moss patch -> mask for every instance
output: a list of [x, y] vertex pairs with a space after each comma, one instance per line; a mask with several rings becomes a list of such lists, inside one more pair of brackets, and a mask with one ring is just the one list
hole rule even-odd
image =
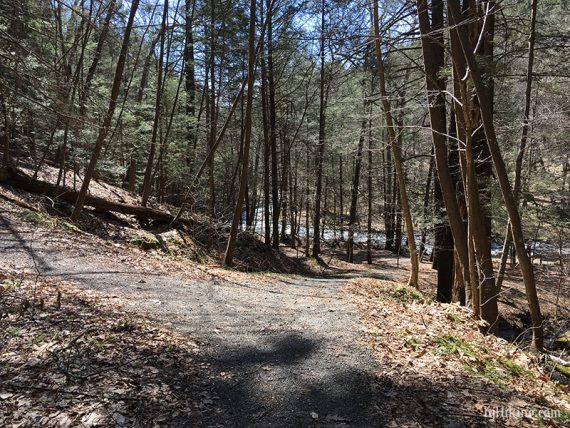
[[556, 337], [556, 338], [553, 343], [553, 348], [556, 349], [564, 350], [566, 349], [570, 349], [570, 331], [567, 331], [562, 334]]
[[18, 217], [24, 221], [33, 223], [39, 225], [49, 227], [53, 227], [54, 223], [53, 219], [49, 216], [43, 213], [35, 211], [25, 209], [18, 213]]
[[422, 295], [417, 290], [405, 287], [400, 287], [394, 292], [391, 295], [394, 299], [403, 303], [410, 303], [415, 302], [422, 303], [426, 303], [426, 301]]
[[143, 250], [147, 251], [161, 248], [160, 247], [160, 243], [156, 237], [148, 233], [140, 233], [131, 240], [131, 244], [137, 246]]
[[561, 373], [570, 378], [570, 367], [561, 365], [562, 364], [557, 364], [555, 367], [556, 370], [560, 373]]
[[78, 227], [71, 223], [66, 221], [60, 221], [59, 224], [60, 228], [67, 231], [76, 232], [80, 232], [80, 230]]
[[438, 355], [455, 354], [462, 358], [462, 362], [470, 373], [486, 378], [501, 388], [507, 388], [510, 380], [517, 377], [525, 377], [528, 379], [533, 379], [532, 373], [510, 359], [498, 356], [495, 357], [490, 354], [488, 350], [457, 337], [453, 336], [441, 336], [434, 341], [437, 347], [434, 353]]

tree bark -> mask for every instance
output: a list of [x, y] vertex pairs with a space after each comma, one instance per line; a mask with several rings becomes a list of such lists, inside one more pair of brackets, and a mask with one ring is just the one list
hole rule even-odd
[[367, 119], [362, 119], [361, 130], [357, 149], [351, 195], [351, 202], [349, 214], [349, 227], [347, 243], [347, 262], [353, 263], [354, 243], [354, 231], [356, 224], [360, 177], [362, 161], [362, 155], [366, 131], [366, 127]]
[[[432, 0], [431, 7], [432, 24], [429, 20], [427, 0], [417, 0], [417, 6], [423, 53], [426, 85], [432, 133], [439, 184], [448, 219], [443, 218], [442, 221], [449, 224], [453, 238], [453, 242], [462, 270], [462, 277], [464, 281], [468, 280], [468, 259], [467, 236], [460, 213], [456, 197], [455, 185], [449, 169], [446, 141], [446, 113], [445, 100], [443, 94], [446, 89], [445, 79], [441, 76], [440, 71], [444, 64], [445, 54], [443, 42], [443, 2], [439, 0]], [[439, 296], [450, 302], [451, 296], [452, 282], [438, 281]], [[446, 250], [444, 256], [446, 269], [441, 266], [442, 280], [449, 277], [449, 270], [453, 270], [452, 265], [448, 266], [446, 262], [450, 255]], [[449, 244], [449, 240], [442, 237], [442, 244]]]
[[316, 186], [313, 231], [313, 244], [312, 255], [317, 258], [321, 253], [320, 242], [321, 204], [322, 182], [325, 141], [325, 121], [326, 109], [325, 86], [325, 0], [321, 0], [321, 23], [320, 46], [320, 93], [319, 116], [319, 131], [316, 161]]
[[187, 124], [186, 125], [186, 131], [188, 147], [188, 166], [191, 174], [194, 167], [195, 151], [197, 140], [197, 132], [198, 124], [194, 122], [196, 110], [195, 104], [196, 94], [195, 65], [194, 46], [194, 28], [193, 30], [195, 7], [195, 0], [185, 0], [185, 25], [184, 66], [185, 81], [186, 103], [185, 108]]
[[[526, 148], [530, 126], [530, 114], [533, 74], [535, 36], [536, 32], [537, 0], [531, 0], [531, 17], [530, 30], [528, 42], [528, 59], [526, 77], [525, 100], [524, 114], [522, 132], [520, 144], [515, 164], [515, 172], [513, 194], [518, 207], [520, 197], [521, 187], [522, 169]], [[505, 240], [498, 270], [496, 285], [497, 291], [500, 291], [504, 277], [508, 256], [509, 250], [512, 244], [511, 225], [508, 221], [505, 236]], [[564, 191], [564, 185], [562, 190]]]
[[373, 13], [376, 59], [377, 59], [380, 94], [382, 98], [382, 104], [394, 160], [395, 171], [398, 181], [401, 207], [405, 223], [408, 240], [408, 246], [410, 254], [411, 270], [408, 286], [418, 288], [419, 262], [416, 248], [414, 230], [407, 192], [405, 179], [402, 162], [401, 147], [395, 133], [394, 123], [391, 111], [391, 107], [386, 88], [384, 65], [382, 57], [379, 23], [378, 0], [373, 0]]
[[[271, 229], [270, 206], [270, 150], [269, 129], [267, 85], [267, 68], [265, 56], [265, 44], [263, 43], [260, 51], [261, 85], [262, 116], [263, 136], [263, 182], [264, 204], [264, 242], [266, 246], [271, 247]], [[265, 0], [261, 0], [262, 15]], [[270, 21], [267, 15], [265, 18], [266, 22]]]
[[255, 48], [255, 44], [256, 0], [250, 0], [250, 7], [249, 33], [248, 46], [248, 67], [247, 90], [247, 96], [245, 120], [245, 126], [244, 145], [239, 189], [236, 203], [228, 242], [224, 258], [224, 265], [229, 266], [233, 266], [233, 259], [237, 237], [238, 228], [241, 217], [242, 208], [246, 190], [248, 177], [249, 155], [252, 127], [252, 110], [255, 76], [254, 77], [256, 55]]
[[134, 20], [139, 4], [139, 0], [132, 0], [130, 11], [118, 61], [114, 76], [109, 105], [101, 126], [99, 132], [83, 182], [71, 217], [73, 220], [77, 220], [83, 208], [89, 185], [95, 171], [96, 165], [110, 128], [118, 97], [125, 65], [129, 43], [130, 36]]
[[367, 185], [368, 194], [367, 231], [367, 260], [368, 264], [372, 264], [372, 216], [373, 206], [372, 199], [373, 195], [372, 178], [372, 166], [373, 168], [372, 149], [371, 120], [369, 117], [368, 126], [368, 158]]
[[425, 246], [427, 238], [427, 232], [428, 218], [430, 217], [429, 206], [430, 199], [432, 188], [435, 186], [432, 186], [432, 178], [434, 174], [433, 170], [434, 168], [434, 150], [432, 145], [431, 151], [427, 177], [426, 182], [424, 193], [423, 210], [423, 220], [424, 224], [422, 230], [420, 247], [419, 252], [419, 257], [421, 262], [426, 251]]
[[166, 23], [168, 16], [168, 0], [164, 0], [164, 6], [161, 24], [160, 47], [159, 51], [157, 84], [154, 117], [149, 156], [147, 162], [143, 181], [142, 196], [142, 205], [146, 206], [151, 193], [152, 185], [152, 175], [156, 150], [156, 144], [161, 113], [162, 105], [163, 83], [163, 69], [164, 53], [166, 30]]
[[[271, 179], [272, 221], [272, 248], [279, 249], [279, 218], [280, 214], [278, 164], [277, 145], [276, 114], [275, 87], [273, 55], [273, 13], [268, 13], [267, 20], [267, 79], [269, 96], [268, 103], [269, 127], [269, 134], [271, 153]], [[267, 0], [268, 10], [270, 0]], [[282, 176], [282, 181], [286, 178]]]
[[[478, 100], [487, 142], [492, 158], [509, 218], [511, 222], [513, 239], [520, 265], [532, 322], [533, 339], [532, 343], [535, 348], [542, 349], [543, 345], [543, 336], [542, 317], [536, 287], [533, 267], [525, 248], [523, 231], [519, 212], [509, 180], [505, 164], [497, 141], [488, 94], [483, 82], [480, 71], [464, 28], [459, 25], [456, 29], [464, 56], [469, 68], [471, 78], [473, 82]], [[451, 25], [461, 22], [461, 15], [458, 0], [448, 0], [448, 4], [451, 14]]]

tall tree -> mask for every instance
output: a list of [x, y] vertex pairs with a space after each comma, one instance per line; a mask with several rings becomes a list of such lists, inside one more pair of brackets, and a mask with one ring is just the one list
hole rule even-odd
[[363, 117], [361, 124], [361, 128], [354, 165], [354, 170], [351, 193], [351, 202], [349, 214], [349, 226], [347, 244], [347, 262], [353, 263], [354, 251], [354, 235], [356, 224], [359, 190], [360, 178], [362, 162], [362, 157], [366, 131], [367, 120]]
[[[442, 0], [432, 0], [430, 9], [427, 0], [417, 0], [418, 21], [421, 34], [425, 76], [431, 126], [438, 177], [438, 184], [441, 190], [436, 188], [436, 192], [441, 192], [445, 206], [447, 217], [443, 219], [444, 226], [438, 224], [439, 229], [436, 233], [436, 247], [435, 251], [439, 251], [438, 246], [449, 240], [445, 238], [446, 223], [448, 222], [453, 236], [453, 241], [463, 273], [461, 278], [469, 280], [469, 264], [468, 259], [467, 236], [460, 213], [456, 197], [455, 184], [450, 172], [448, 161], [448, 155], [445, 136], [447, 131], [446, 120], [446, 109], [444, 95], [446, 88], [446, 83], [442, 69], [444, 65], [445, 56], [443, 32], [443, 24], [444, 6]], [[452, 293], [452, 275], [453, 265], [445, 262], [453, 258], [445, 251], [438, 266], [438, 300], [450, 302]], [[442, 235], [442, 230], [444, 236], [438, 240], [437, 236]], [[428, 13], [431, 8], [431, 21]]]
[[[252, 128], [252, 110], [255, 75], [254, 77], [256, 59], [255, 40], [256, 6], [256, 0], [250, 0], [250, 7], [249, 29], [248, 44], [248, 64], [247, 87], [247, 96], [244, 126], [245, 127], [243, 153], [241, 161], [241, 170], [239, 188], [228, 242], [224, 258], [224, 265], [228, 266], [232, 266], [237, 237], [238, 228], [242, 214], [242, 209], [247, 185], [248, 175], [249, 156]], [[267, 9], [271, 10], [270, 5]]]
[[317, 258], [321, 252], [321, 238], [320, 234], [321, 222], [321, 202], [322, 190], [323, 168], [325, 144], [326, 97], [325, 92], [325, 44], [326, 40], [325, 27], [325, 0], [321, 0], [321, 7], [320, 48], [319, 54], [320, 58], [320, 77], [319, 108], [319, 130], [316, 160], [316, 185], [313, 230], [313, 242], [312, 255]]
[[537, 293], [533, 267], [524, 244], [524, 236], [520, 216], [510, 183], [505, 164], [498, 144], [487, 90], [484, 85], [480, 70], [467, 35], [464, 28], [456, 23], [461, 22], [461, 11], [457, 0], [448, 0], [448, 5], [451, 15], [450, 25], [455, 25], [465, 60], [469, 68], [469, 73], [475, 89], [488, 146], [499, 182], [503, 198], [511, 224], [514, 244], [520, 262], [520, 266], [531, 316], [533, 337], [532, 345], [540, 350], [543, 346], [543, 322]]
[[[530, 127], [530, 111], [531, 105], [535, 43], [536, 37], [536, 30], [537, 8], [538, 0], [531, 0], [531, 17], [528, 41], [528, 58], [525, 83], [525, 99], [523, 123], [519, 150], [516, 158], [513, 194], [517, 205], [519, 202], [521, 189], [522, 173], [522, 168], [528, 139], [528, 135]], [[512, 238], [510, 221], [508, 222], [505, 234], [505, 239], [498, 272], [496, 286], [499, 291], [501, 288], [506, 268], [509, 250], [512, 244]]]
[[152, 178], [157, 142], [158, 131], [160, 123], [162, 105], [163, 83], [163, 72], [164, 54], [166, 34], [166, 27], [168, 16], [168, 0], [164, 0], [164, 5], [161, 23], [160, 36], [160, 44], [158, 62], [157, 84], [155, 102], [155, 107], [150, 147], [150, 151], [148, 157], [143, 181], [142, 194], [142, 205], [146, 206], [152, 190]]
[[116, 0], [110, 0], [107, 6], [107, 12], [98, 38], [97, 45], [82, 88], [80, 95], [80, 115], [84, 117], [86, 108], [85, 103], [90, 93], [92, 82], [101, 58], [103, 48], [109, 32], [109, 28], [111, 20], [114, 15], [116, 7]]
[[128, 19], [115, 72], [108, 108], [101, 125], [99, 129], [99, 133], [93, 150], [89, 164], [85, 173], [84, 179], [71, 216], [72, 220], [77, 220], [83, 208], [90, 182], [92, 178], [102, 149], [105, 143], [106, 138], [110, 128], [116, 106], [124, 71], [129, 45], [129, 41], [135, 17], [139, 4], [139, 0], [132, 0]]
[[[272, 205], [272, 248], [279, 249], [279, 218], [280, 214], [278, 164], [277, 143], [276, 112], [275, 87], [274, 62], [273, 27], [273, 12], [267, 15], [267, 73], [268, 99], [269, 135], [271, 154], [271, 187], [272, 191], [271, 195]], [[267, 0], [267, 8], [269, 11], [269, 4], [271, 0]], [[282, 180], [286, 180], [283, 175]]]
[[185, 16], [185, 41], [184, 48], [185, 80], [186, 102], [185, 108], [187, 124], [186, 128], [188, 147], [188, 158], [187, 163], [191, 174], [194, 165], [197, 136], [196, 110], [195, 104], [196, 100], [195, 58], [194, 49], [194, 26], [195, 4], [196, 0], [185, 0], [184, 12]]
[[414, 229], [406, 186], [406, 180], [404, 174], [401, 149], [395, 129], [395, 125], [391, 110], [391, 104], [387, 94], [384, 65], [384, 61], [382, 55], [379, 20], [378, 0], [373, 0], [373, 23], [375, 48], [380, 94], [382, 98], [382, 106], [387, 127], [394, 163], [394, 167], [399, 189], [400, 202], [404, 219], [408, 241], [408, 247], [410, 255], [411, 269], [408, 285], [418, 288], [419, 265], [419, 261], [416, 248]]

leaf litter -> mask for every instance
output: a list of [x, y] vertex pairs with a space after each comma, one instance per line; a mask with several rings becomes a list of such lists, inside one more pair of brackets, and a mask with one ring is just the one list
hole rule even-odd
[[[393, 405], [405, 412], [406, 402], [429, 406], [432, 414], [440, 414], [439, 424], [454, 426], [459, 422], [468, 426], [484, 426], [491, 422], [504, 426], [565, 426], [570, 420], [570, 398], [568, 386], [551, 379], [551, 371], [542, 363], [539, 355], [521, 349], [503, 339], [491, 335], [483, 336], [469, 309], [453, 304], [441, 304], [430, 300], [417, 291], [392, 281], [367, 278], [356, 278], [351, 280], [345, 290], [350, 294], [359, 311], [364, 327], [366, 340], [383, 368], [377, 377], [397, 383], [406, 391], [405, 385], [414, 385], [416, 390], [422, 388], [429, 389], [432, 395], [419, 399], [413, 391], [409, 397], [402, 397], [400, 390], [390, 398], [390, 390], [381, 392], [394, 401]], [[523, 418], [507, 416], [489, 419], [489, 409], [511, 409], [511, 414], [528, 412]], [[553, 418], [533, 417], [541, 411], [552, 412]], [[412, 404], [409, 411], [418, 412]]]
[[129, 315], [119, 307], [103, 300], [94, 293], [80, 289], [64, 282], [22, 273], [0, 266], [0, 324], [0, 426], [24, 427], [121, 426], [149, 426], [180, 417], [188, 418], [199, 414], [203, 399], [197, 391], [204, 389], [200, 383], [207, 378], [208, 364], [199, 361], [200, 344], [183, 335], [158, 327], [149, 320], [139, 316]]

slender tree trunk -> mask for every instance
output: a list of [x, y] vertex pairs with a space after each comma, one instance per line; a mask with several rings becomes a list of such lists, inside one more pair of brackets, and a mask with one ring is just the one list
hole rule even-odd
[[110, 128], [119, 93], [126, 60], [130, 36], [134, 20], [139, 4], [139, 0], [132, 0], [131, 7], [117, 65], [115, 72], [109, 105], [98, 135], [84, 179], [71, 216], [72, 220], [77, 220], [83, 208], [89, 185], [94, 173], [98, 159], [105, 142], [105, 140]]
[[384, 220], [386, 240], [385, 245], [385, 250], [390, 251], [394, 251], [394, 223], [393, 219], [394, 205], [395, 203], [393, 195], [393, 168], [390, 147], [388, 146], [383, 151], [383, 172], [384, 176], [383, 179], [384, 201]]
[[10, 119], [7, 104], [3, 94], [0, 97], [2, 108], [2, 113], [4, 126], [3, 135], [3, 158], [2, 165], [7, 168], [11, 163], [10, 133], [11, 133]]
[[308, 146], [306, 148], [306, 169], [305, 192], [305, 253], [306, 257], [309, 257], [310, 251], [310, 235], [309, 231], [310, 225], [310, 195], [309, 180], [308, 180], [310, 169], [310, 152]]
[[369, 117], [368, 126], [368, 159], [367, 184], [368, 196], [367, 229], [367, 260], [368, 264], [372, 264], [372, 217], [373, 203], [372, 170], [373, 165], [372, 158], [372, 151], [373, 147], [372, 143], [371, 126], [371, 120]]
[[[75, 32], [73, 43], [71, 47], [65, 55], [66, 68], [67, 92], [65, 98], [66, 109], [64, 116], [64, 130], [63, 141], [59, 149], [59, 155], [60, 166], [56, 183], [56, 189], [61, 183], [64, 187], [66, 184], [66, 168], [70, 127], [70, 120], [74, 105], [75, 96], [80, 85], [81, 73], [83, 66], [85, 52], [89, 38], [90, 32], [92, 12], [92, 4], [88, 15], [83, 16], [80, 24]], [[75, 53], [80, 40], [82, 40], [79, 57], [73, 75], [71, 69], [71, 59]]]
[[351, 195], [351, 202], [349, 214], [349, 227], [347, 243], [347, 262], [353, 263], [354, 243], [354, 231], [356, 224], [360, 177], [362, 161], [362, 155], [366, 131], [367, 120], [363, 118], [361, 125], [361, 131], [357, 148], [354, 171]]
[[147, 162], [143, 181], [142, 196], [142, 206], [146, 206], [151, 193], [152, 185], [152, 176], [154, 163], [154, 159], [156, 151], [157, 139], [159, 124], [161, 116], [163, 87], [163, 70], [164, 52], [166, 32], [166, 24], [168, 16], [168, 0], [164, 0], [164, 6], [161, 25], [160, 45], [158, 63], [157, 88], [156, 93], [155, 108], [152, 133], [150, 145], [150, 150]]
[[396, 182], [394, 185], [395, 194], [394, 195], [394, 243], [394, 253], [399, 256], [403, 254], [402, 249], [402, 210], [400, 202], [399, 184]]
[[124, 187], [131, 192], [134, 191], [136, 183], [137, 163], [136, 159], [133, 157], [131, 157], [129, 166], [127, 170], [124, 182]]
[[420, 261], [422, 261], [425, 253], [425, 247], [427, 236], [427, 229], [429, 214], [429, 206], [430, 198], [432, 187], [432, 180], [434, 165], [434, 150], [432, 146], [431, 152], [427, 178], [424, 192], [423, 211], [423, 221], [424, 223], [421, 237], [421, 241], [420, 245], [419, 254]]
[[322, 182], [325, 141], [325, 120], [326, 110], [325, 87], [325, 0], [321, 0], [321, 23], [320, 46], [320, 93], [319, 116], [319, 131], [317, 152], [316, 159], [316, 187], [315, 198], [313, 236], [313, 244], [312, 255], [317, 258], [321, 253], [320, 242], [321, 204]]
[[390, 102], [387, 93], [385, 79], [384, 64], [382, 56], [379, 23], [378, 0], [373, 0], [375, 46], [378, 68], [378, 72], [380, 91], [382, 98], [382, 104], [392, 150], [396, 175], [398, 179], [400, 202], [405, 223], [411, 264], [411, 271], [408, 285], [417, 288], [418, 286], [419, 262], [416, 248], [414, 230], [407, 192], [405, 179], [402, 162], [401, 147], [395, 132], [394, 122], [392, 116]]
[[141, 75], [141, 79], [138, 88], [136, 98], [136, 102], [140, 104], [143, 100], [145, 90], [147, 86], [150, 69], [155, 53], [156, 46], [160, 40], [161, 36], [161, 31], [158, 31], [152, 41], [147, 52], [143, 66]]
[[280, 192], [280, 199], [281, 227], [281, 236], [285, 237], [286, 232], [288, 209], [287, 205], [290, 200], [288, 188], [289, 184], [290, 166], [291, 161], [290, 158], [290, 151], [287, 147], [289, 146], [288, 137], [284, 135], [283, 139], [282, 156], [282, 168]]
[[250, 206], [249, 221], [247, 225], [249, 229], [255, 232], [255, 228], [253, 227], [255, 220], [255, 215], [257, 207], [258, 201], [258, 172], [259, 168], [260, 152], [261, 152], [259, 142], [256, 149], [254, 163], [253, 178], [252, 187], [251, 185], [252, 191], [251, 203]]
[[194, 31], [193, 26], [194, 22], [195, 0], [185, 0], [185, 25], [184, 66], [185, 81], [186, 101], [185, 110], [187, 123], [186, 127], [186, 131], [188, 146], [187, 153], [187, 163], [191, 174], [194, 166], [196, 141], [198, 124], [194, 122], [196, 110], [195, 104], [196, 94], [195, 67], [194, 44]]
[[247, 96], [245, 122], [244, 146], [240, 179], [240, 184], [231, 227], [230, 234], [224, 258], [224, 265], [229, 266], [233, 266], [233, 259], [237, 237], [238, 228], [241, 217], [242, 208], [246, 190], [248, 178], [249, 154], [252, 129], [252, 112], [254, 85], [255, 79], [254, 73], [256, 56], [255, 51], [255, 24], [256, 20], [255, 16], [256, 0], [250, 0], [250, 7], [249, 33], [248, 50], [248, 67]]
[[[264, 200], [264, 241], [266, 246], [271, 246], [271, 234], [270, 201], [270, 150], [269, 129], [267, 85], [267, 70], [265, 56], [265, 45], [262, 45], [260, 63], [261, 61], [261, 87], [262, 109], [263, 133], [263, 138], [264, 144], [263, 148], [264, 160], [263, 182]], [[261, 0], [261, 7], [263, 8], [264, 0]], [[265, 17], [267, 23], [270, 17]]]
[[[515, 164], [515, 173], [513, 195], [517, 204], [519, 203], [521, 187], [522, 169], [526, 148], [530, 126], [530, 114], [533, 74], [534, 54], [536, 27], [537, 6], [538, 0], [531, 0], [531, 19], [528, 43], [528, 60], [526, 78], [525, 99], [525, 103], [523, 123], [520, 145]], [[508, 256], [509, 250], [512, 244], [512, 238], [510, 221], [508, 222], [505, 234], [505, 239], [498, 272], [496, 285], [497, 291], [500, 291], [504, 277]]]
[[[216, 101], [215, 58], [216, 41], [215, 36], [215, 13], [216, 7], [215, 0], [211, 0], [210, 6], [211, 10], [210, 35], [210, 69], [209, 73], [210, 83], [209, 88], [210, 92], [209, 99], [209, 121], [208, 144], [208, 150], [212, 151], [216, 141], [217, 115]], [[208, 184], [209, 194], [208, 201], [210, 216], [215, 219], [216, 213], [216, 198], [214, 172], [214, 159], [212, 156], [208, 161]]]
[[342, 155], [339, 155], [339, 200], [340, 210], [339, 208], [340, 215], [339, 220], [340, 238], [342, 242], [344, 239], [344, 218], [345, 214], [344, 207], [344, 189], [343, 166], [343, 159]]
[[108, 9], [98, 40], [92, 61], [90, 66], [81, 92], [80, 107], [80, 115], [84, 117], [86, 108], [85, 103], [89, 95], [93, 78], [94, 78], [97, 67], [101, 57], [104, 44], [108, 35], [110, 22], [115, 12], [116, 0], [110, 0], [108, 4]]
[[[271, 151], [271, 188], [272, 210], [272, 245], [274, 249], [279, 249], [279, 218], [280, 214], [279, 197], [278, 157], [277, 150], [276, 110], [275, 93], [274, 68], [273, 61], [273, 13], [267, 15], [267, 80], [269, 96], [268, 103], [269, 129], [269, 135]], [[272, 0], [267, 0], [267, 7], [269, 10], [269, 2]]]

